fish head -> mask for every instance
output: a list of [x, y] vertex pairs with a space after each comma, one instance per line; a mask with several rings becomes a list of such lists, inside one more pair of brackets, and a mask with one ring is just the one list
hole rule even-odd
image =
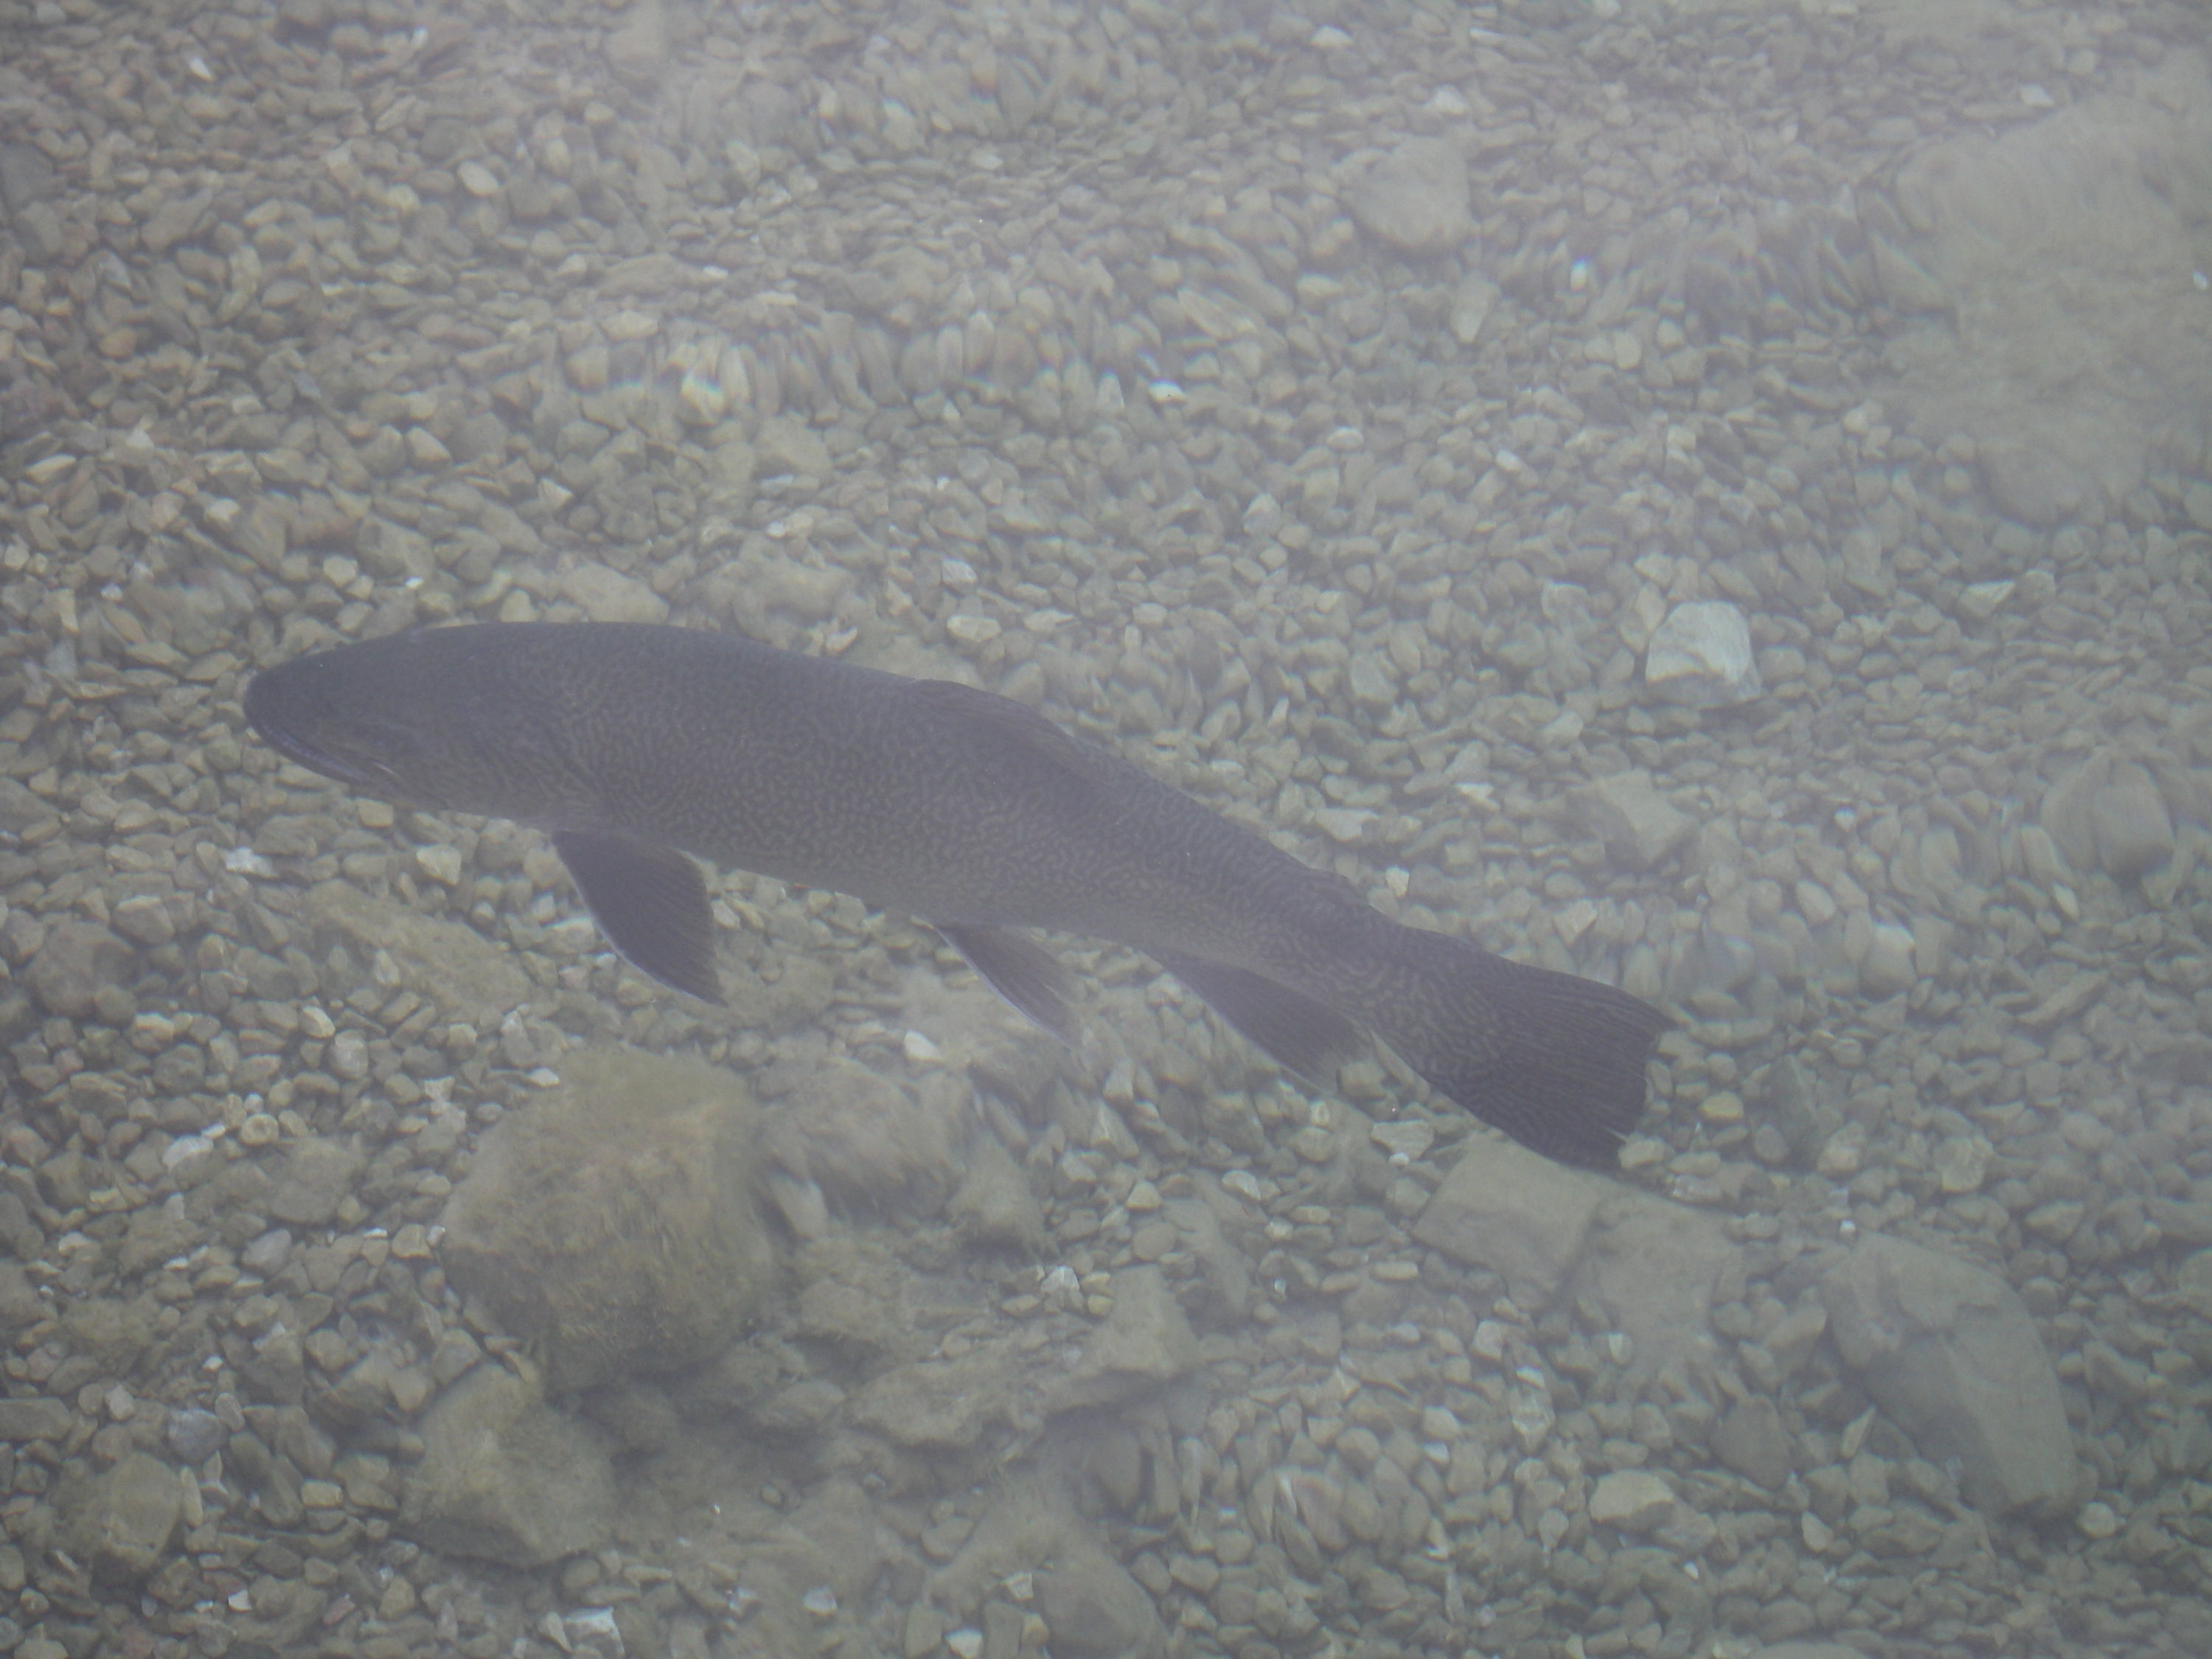
[[363, 793], [426, 809], [464, 811], [551, 826], [591, 820], [597, 796], [562, 742], [558, 692], [532, 681], [528, 660], [511, 650], [485, 651], [477, 636], [504, 629], [432, 629], [347, 645], [295, 659], [255, 675], [244, 694], [244, 713], [253, 730], [287, 759]]

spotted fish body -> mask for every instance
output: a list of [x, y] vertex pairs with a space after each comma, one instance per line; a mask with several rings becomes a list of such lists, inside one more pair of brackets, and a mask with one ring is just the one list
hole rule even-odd
[[1322, 1077], [1377, 1036], [1441, 1092], [1539, 1151], [1571, 1162], [1607, 1165], [1644, 1105], [1644, 1065], [1666, 1017], [1601, 982], [1510, 963], [1457, 939], [1391, 922], [1337, 877], [1310, 867], [1131, 763], [1078, 740], [1023, 704], [952, 683], [908, 678], [725, 635], [644, 624], [481, 624], [404, 634], [308, 656], [257, 675], [245, 696], [252, 726], [287, 757], [365, 793], [428, 808], [508, 818], [548, 831], [603, 931], [640, 969], [679, 990], [716, 997], [711, 918], [695, 856], [914, 915], [937, 927], [1011, 1002], [1065, 1037], [1073, 1028], [1065, 973], [1023, 928], [1112, 939], [1144, 951], [1174, 971], [1237, 1028], [1295, 1071]]

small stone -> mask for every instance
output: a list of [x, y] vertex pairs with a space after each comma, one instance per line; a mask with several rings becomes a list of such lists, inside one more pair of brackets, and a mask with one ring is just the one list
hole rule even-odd
[[1988, 1139], [1978, 1134], [1948, 1136], [1936, 1147], [1932, 1159], [1942, 1190], [1948, 1194], [1962, 1194], [1978, 1191], [1984, 1180], [1989, 1163], [1995, 1151]]
[[[246, 1244], [240, 1255], [240, 1266], [248, 1272], [270, 1277], [283, 1269], [295, 1243], [292, 1233], [283, 1227], [265, 1231]], [[276, 1120], [269, 1117], [268, 1121], [273, 1127]]]
[[1436, 1133], [1431, 1125], [1417, 1120], [1376, 1122], [1370, 1129], [1370, 1139], [1393, 1159], [1401, 1158], [1409, 1163], [1417, 1162], [1425, 1156], [1435, 1142]]
[[1764, 1396], [1752, 1396], [1735, 1404], [1714, 1430], [1711, 1444], [1715, 1454], [1727, 1468], [1765, 1489], [1777, 1489], [1787, 1480], [1792, 1468], [1790, 1443], [1775, 1403]]
[[1910, 988], [1917, 979], [1911, 930], [1894, 924], [1882, 923], [1872, 927], [1872, 941], [1860, 967], [1860, 988], [1868, 996], [1877, 1000], [1894, 995]]
[[417, 848], [415, 854], [416, 863], [424, 873], [441, 884], [450, 886], [459, 882], [465, 866], [459, 848], [449, 843], [441, 842]]
[[1180, 1237], [1176, 1231], [1169, 1222], [1154, 1221], [1137, 1229], [1131, 1241], [1132, 1254], [1141, 1262], [1157, 1262], [1176, 1248]]
[[501, 188], [500, 179], [480, 161], [471, 160], [462, 162], [456, 170], [456, 176], [464, 189], [478, 198], [488, 198], [497, 194]]
[[185, 1463], [198, 1466], [223, 1448], [229, 1432], [216, 1413], [197, 1407], [183, 1407], [171, 1413], [164, 1431], [170, 1449]]
[[1956, 605], [1960, 612], [1970, 621], [1985, 622], [2002, 607], [2017, 586], [2016, 581], [2008, 579], [1970, 584], [1960, 591]]
[[2086, 1504], [2076, 1515], [2076, 1525], [2080, 1531], [2092, 1539], [2103, 1540], [2115, 1536], [2121, 1528], [2121, 1519], [2111, 1505], [2100, 1500]]

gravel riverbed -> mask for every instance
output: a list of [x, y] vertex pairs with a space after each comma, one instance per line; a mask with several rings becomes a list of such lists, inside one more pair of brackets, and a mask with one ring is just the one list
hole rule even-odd
[[[2212, 1649], [2212, 79], [2190, 7], [1972, 3], [1009, 3], [0, 0], [0, 1652], [30, 1659], [289, 1655], [1360, 1659], [2197, 1655]], [[592, 618], [700, 624], [1012, 695], [1352, 881], [1389, 915], [1622, 985], [1677, 1012], [1619, 1178], [1558, 1170], [1493, 1138], [1377, 1055], [1322, 1091], [1293, 1085], [1133, 955], [1056, 940], [1089, 988], [1077, 1052], [1024, 1028], [926, 928], [745, 875], [717, 881], [727, 1010], [660, 993], [614, 959], [532, 833], [353, 799], [255, 743], [238, 705], [252, 671], [333, 641], [445, 621]]]

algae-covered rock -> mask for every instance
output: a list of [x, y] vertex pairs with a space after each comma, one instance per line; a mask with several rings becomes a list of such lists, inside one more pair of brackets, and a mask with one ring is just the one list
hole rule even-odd
[[965, 1241], [988, 1248], [1001, 1248], [1034, 1255], [1042, 1249], [1046, 1237], [1044, 1212], [1024, 1172], [994, 1135], [979, 1133], [971, 1143], [963, 1178], [947, 1206], [947, 1215]]
[[569, 1056], [561, 1091], [498, 1124], [446, 1207], [443, 1260], [454, 1285], [488, 1304], [507, 1331], [532, 1343], [553, 1393], [596, 1386], [619, 1376], [678, 1370], [708, 1359], [740, 1334], [773, 1285], [778, 1260], [751, 1198], [757, 1117], [733, 1077], [699, 1062], [613, 1048]]
[[617, 1496], [607, 1436], [595, 1426], [550, 1408], [535, 1378], [492, 1365], [478, 1365], [441, 1396], [422, 1421], [423, 1455], [402, 1496], [401, 1523], [417, 1540], [439, 1550], [521, 1567], [535, 1566], [603, 1543], [612, 1522]]

